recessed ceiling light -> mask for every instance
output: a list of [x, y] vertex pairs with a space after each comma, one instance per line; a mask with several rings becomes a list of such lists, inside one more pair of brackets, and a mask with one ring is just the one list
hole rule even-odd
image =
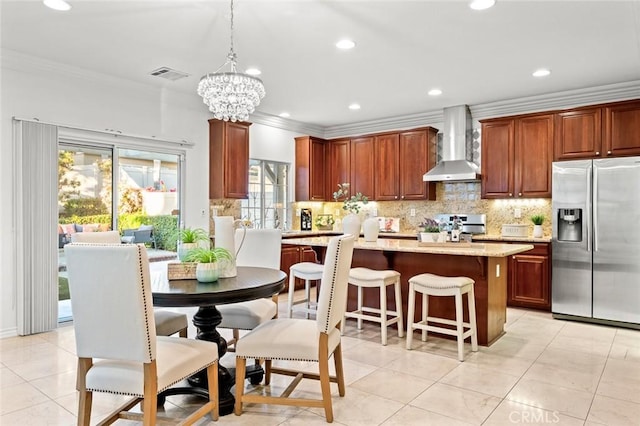
[[442, 94], [442, 90], [438, 89], [431, 89], [428, 93], [428, 95], [433, 96], [437, 96]]
[[67, 11], [71, 9], [71, 5], [67, 2], [64, 0], [43, 0], [44, 5], [52, 9], [59, 11]]
[[469, 7], [475, 10], [482, 10], [487, 9], [495, 5], [495, 0], [473, 0], [469, 5]]
[[261, 73], [261, 71], [259, 69], [255, 68], [248, 68], [245, 72], [250, 75], [255, 76], [260, 75]]
[[352, 110], [358, 110], [362, 107], [359, 104], [355, 103], [354, 103], [350, 105], [349, 106], [348, 108]]
[[341, 40], [336, 43], [336, 47], [340, 49], [347, 50], [351, 49], [355, 47], [355, 42], [351, 40], [347, 39], [342, 39], [344, 40]]
[[291, 115], [287, 112], [283, 112], [279, 114], [280, 117], [285, 118], [289, 118], [290, 116]]
[[535, 77], [543, 77], [547, 76], [551, 74], [551, 71], [548, 69], [541, 68], [533, 72], [532, 75]]

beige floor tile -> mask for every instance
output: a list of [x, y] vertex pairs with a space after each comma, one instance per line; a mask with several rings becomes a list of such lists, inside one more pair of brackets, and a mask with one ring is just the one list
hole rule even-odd
[[[131, 397], [94, 392], [93, 397], [91, 415], [91, 424], [96, 424], [98, 420], [102, 419], [107, 415], [126, 402], [132, 399]], [[56, 399], [54, 401], [68, 411], [76, 415], [78, 411], [78, 392], [66, 395]]]
[[596, 395], [590, 410], [587, 420], [592, 422], [615, 426], [638, 426], [640, 417], [640, 404], [611, 398], [604, 396]]
[[0, 396], [0, 413], [2, 415], [44, 403], [49, 400], [47, 396], [28, 383], [22, 383], [2, 388], [2, 392]]
[[557, 386], [561, 386], [580, 391], [594, 394], [600, 377], [600, 373], [593, 373], [558, 367], [551, 365], [536, 362], [525, 374], [522, 378], [538, 381]]
[[76, 416], [51, 400], [48, 400], [40, 404], [27, 408], [15, 411], [0, 417], [0, 424], [5, 425], [38, 426], [45, 426], [74, 425], [76, 422]]
[[480, 351], [465, 358], [464, 364], [474, 364], [489, 370], [493, 370], [499, 372], [515, 376], [521, 377], [528, 369], [532, 365], [534, 361], [528, 359], [495, 355], [488, 352]]
[[405, 374], [392, 370], [381, 368], [351, 384], [351, 387], [402, 403], [407, 403], [415, 398], [435, 382], [414, 376]]
[[568, 388], [532, 380], [522, 379], [507, 396], [508, 400], [532, 406], [582, 419], [586, 419], [593, 397], [592, 393], [580, 391]]
[[62, 349], [55, 349], [51, 351], [48, 357], [39, 357], [37, 360], [25, 362], [13, 365], [10, 367], [14, 372], [22, 377], [26, 380], [32, 380], [58, 374], [76, 371], [77, 365], [77, 357]]
[[16, 374], [7, 367], [2, 367], [0, 370], [0, 388], [4, 388], [25, 382], [24, 379]]
[[411, 406], [405, 406], [382, 424], [382, 426], [397, 426], [418, 425], [441, 426], [469, 426], [471, 423], [464, 422], [453, 418]]
[[609, 359], [607, 363], [601, 378], [596, 392], [597, 394], [640, 404], [640, 363], [629, 361]]
[[488, 395], [439, 383], [436, 383], [411, 402], [410, 405], [443, 415], [453, 417], [462, 421], [474, 424], [481, 424], [499, 404], [501, 399]]
[[65, 350], [62, 350], [54, 344], [42, 339], [38, 341], [32, 341], [31, 344], [4, 350], [0, 354], [3, 363], [8, 367], [13, 367], [20, 364], [29, 363], [48, 359], [53, 352], [60, 351], [66, 354], [76, 356]]
[[591, 340], [596, 340], [604, 342], [612, 342], [617, 333], [617, 329], [613, 327], [595, 324], [591, 324], [576, 322], [569, 322], [562, 328], [558, 334], [560, 336], [564, 336], [573, 337]]
[[529, 425], [534, 424], [569, 426], [583, 426], [583, 420], [564, 415], [557, 412], [545, 410], [527, 405], [508, 400], [504, 400], [489, 417], [483, 426]]
[[525, 317], [520, 319], [505, 329], [509, 336], [521, 338], [526, 338], [529, 342], [544, 345], [546, 345], [551, 342], [564, 326], [565, 325], [551, 319], [546, 319], [529, 317]]
[[386, 347], [377, 343], [369, 342], [364, 343], [343, 351], [343, 358], [365, 364], [371, 365], [377, 367], [383, 367], [397, 359], [404, 354], [404, 350], [400, 348], [396, 348], [388, 346]]
[[552, 366], [596, 374], [602, 373], [607, 359], [606, 356], [595, 355], [590, 353], [567, 349], [559, 349], [548, 347], [535, 362]]
[[502, 398], [506, 396], [519, 379], [519, 376], [513, 376], [492, 370], [488, 370], [475, 364], [471, 364], [464, 362], [440, 380], [439, 382], [465, 389], [474, 391]]
[[48, 376], [38, 379], [33, 380], [29, 383], [49, 397], [49, 398], [54, 399], [67, 395], [75, 393], [76, 377], [76, 371], [70, 371], [65, 373]]
[[[347, 391], [344, 397], [333, 398], [333, 406], [334, 418], [342, 424], [350, 426], [364, 426], [379, 425], [400, 410], [404, 404], [350, 387]], [[310, 410], [320, 415], [323, 415], [323, 410], [314, 408]]]
[[591, 339], [580, 337], [575, 337], [563, 335], [558, 335], [553, 340], [548, 346], [548, 347], [552, 349], [571, 350], [588, 354], [593, 355], [607, 357], [612, 345], [612, 341], [607, 340]]
[[[326, 426], [327, 424], [325, 417], [313, 412], [306, 410], [301, 410], [301, 411], [293, 415], [287, 419], [283, 422], [278, 425], [282, 426]], [[346, 426], [345, 424], [337, 420], [334, 412], [334, 421], [332, 425], [342, 426]], [[227, 419], [222, 420], [226, 423]]]
[[525, 338], [512, 336], [508, 332], [507, 334], [494, 343], [489, 347], [481, 347], [480, 351], [506, 357], [511, 357], [522, 358], [530, 360], [534, 360], [538, 358], [542, 352], [546, 349], [546, 345], [538, 343], [531, 343]]
[[43, 337], [42, 338], [43, 334], [36, 334], [38, 335], [25, 336], [21, 336], [11, 337], [0, 339], [0, 361], [4, 362], [3, 359], [5, 352], [23, 348], [36, 344], [46, 343], [46, 341]]
[[620, 343], [613, 342], [609, 356], [611, 358], [635, 362], [640, 364], [640, 347], [631, 346]]
[[406, 351], [398, 358], [385, 366], [388, 369], [434, 381], [439, 380], [460, 364], [459, 361], [444, 357], [413, 350], [411, 351]]

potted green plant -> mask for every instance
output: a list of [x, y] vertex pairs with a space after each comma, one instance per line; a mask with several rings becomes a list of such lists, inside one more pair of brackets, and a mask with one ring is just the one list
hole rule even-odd
[[533, 237], [536, 238], [541, 238], [543, 237], [543, 233], [542, 224], [543, 224], [545, 220], [545, 216], [541, 214], [535, 214], [537, 215], [532, 215], [531, 218], [530, 218], [534, 225], [533, 232]]
[[423, 222], [419, 223], [420, 232], [419, 236], [420, 242], [445, 242], [441, 241], [440, 232], [440, 227], [439, 223], [435, 220], [430, 218], [424, 218]]
[[196, 277], [199, 282], [215, 282], [219, 277], [219, 266], [218, 262], [222, 260], [232, 260], [232, 254], [226, 249], [218, 247], [216, 248], [207, 248], [200, 247], [190, 250], [185, 257], [185, 261], [197, 263], [196, 270]]
[[343, 205], [342, 209], [350, 213], [342, 219], [343, 234], [351, 234], [357, 237], [360, 235], [361, 222], [358, 213], [360, 212], [361, 206], [368, 203], [368, 198], [359, 192], [354, 195], [348, 196], [350, 183], [343, 183], [338, 185], [339, 190], [333, 193], [333, 197], [336, 202], [343, 200]]
[[207, 233], [204, 229], [200, 228], [185, 228], [178, 231], [178, 256], [179, 260], [184, 262], [188, 253], [192, 250], [198, 247], [198, 242], [209, 242], [209, 237]]
[[335, 222], [333, 215], [329, 214], [318, 214], [315, 219], [314, 223], [318, 230], [332, 230]]

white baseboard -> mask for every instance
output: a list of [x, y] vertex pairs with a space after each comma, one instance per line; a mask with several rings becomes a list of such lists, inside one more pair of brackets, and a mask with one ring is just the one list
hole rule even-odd
[[8, 329], [0, 330], [0, 339], [18, 336], [17, 329], [17, 327], [13, 327]]

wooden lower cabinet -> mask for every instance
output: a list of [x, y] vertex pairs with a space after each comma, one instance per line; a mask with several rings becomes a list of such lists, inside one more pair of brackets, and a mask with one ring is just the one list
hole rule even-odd
[[509, 258], [509, 274], [507, 286], [507, 306], [531, 308], [550, 311], [551, 303], [551, 283], [550, 244], [546, 243], [535, 243], [532, 250], [514, 255]]
[[[280, 269], [287, 274], [289, 274], [289, 270], [292, 265], [302, 262], [317, 262], [316, 253], [311, 246], [304, 246], [288, 245], [283, 243], [281, 251], [281, 264]], [[296, 279], [295, 290], [304, 289], [304, 280]], [[284, 292], [288, 292], [288, 280], [283, 291]]]

